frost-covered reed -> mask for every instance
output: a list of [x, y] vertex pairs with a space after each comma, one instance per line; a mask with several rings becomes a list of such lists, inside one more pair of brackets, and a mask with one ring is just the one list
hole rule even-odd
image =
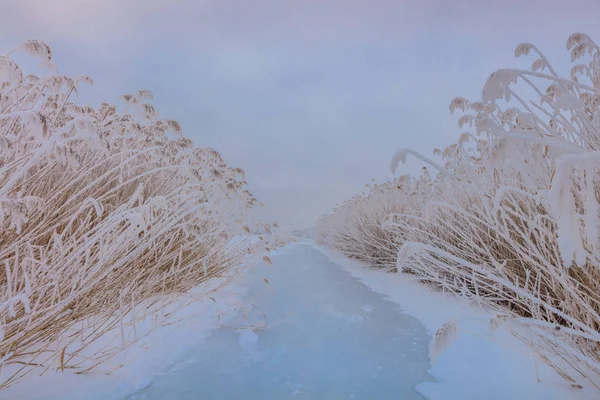
[[[267, 243], [267, 236], [250, 235], [258, 230], [268, 233], [272, 228], [253, 221], [252, 210], [259, 203], [246, 189], [244, 171], [228, 167], [214, 149], [196, 147], [183, 135], [178, 122], [159, 119], [148, 90], [124, 96], [120, 105], [104, 103], [96, 109], [77, 103], [78, 85], [92, 83], [88, 77], [71, 78], [50, 72], [42, 76], [28, 75], [10, 57], [15, 52], [27, 52], [52, 70], [52, 54], [48, 46], [38, 41], [30, 41], [0, 57], [0, 366], [4, 368], [0, 388], [13, 384], [27, 373], [56, 369], [83, 372], [103, 364], [137, 339], [124, 333], [135, 328], [135, 322], [155, 314], [160, 326], [159, 314], [191, 289], [241, 263], [267, 256], [265, 252], [277, 243]], [[114, 329], [122, 331], [115, 341], [98, 340]]]
[[432, 177], [425, 167], [419, 178], [402, 176], [393, 181], [372, 186], [367, 193], [354, 197], [321, 218], [318, 225], [321, 241], [349, 255], [373, 264], [414, 274], [424, 281], [448, 292], [485, 302], [529, 326], [533, 334], [531, 344], [541, 357], [574, 384], [584, 378], [596, 387], [600, 386], [600, 231], [599, 222], [600, 172], [600, 50], [588, 35], [577, 33], [569, 38], [567, 44], [574, 66], [569, 77], [560, 76], [533, 44], [520, 44], [515, 56], [532, 56], [534, 60], [530, 70], [504, 69], [493, 73], [485, 84], [480, 101], [472, 102], [462, 98], [453, 99], [449, 110], [463, 112], [458, 124], [469, 128], [456, 143], [436, 153], [444, 162], [441, 166], [409, 150], [400, 150], [391, 161], [393, 169], [408, 156], [419, 156], [439, 173]]

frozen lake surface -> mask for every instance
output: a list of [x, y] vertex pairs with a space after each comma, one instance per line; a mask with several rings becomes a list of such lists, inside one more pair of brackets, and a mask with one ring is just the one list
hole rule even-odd
[[228, 321], [199, 347], [191, 351], [176, 364], [161, 373], [152, 384], [126, 398], [130, 400], [271, 399], [424, 399], [414, 388], [420, 383], [433, 380], [429, 375], [428, 338], [425, 329], [416, 318], [402, 313], [397, 304], [387, 301], [355, 279], [339, 265], [331, 262], [324, 254], [306, 242], [285, 247], [273, 256], [273, 265], [257, 267], [246, 300], [252, 307]]

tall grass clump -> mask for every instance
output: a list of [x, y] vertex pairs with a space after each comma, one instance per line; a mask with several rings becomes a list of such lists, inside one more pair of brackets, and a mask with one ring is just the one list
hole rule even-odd
[[[240, 168], [229, 168], [215, 150], [195, 147], [183, 134], [177, 121], [158, 119], [158, 113], [150, 103], [152, 93], [144, 90], [122, 97], [122, 104], [103, 104], [96, 109], [76, 103], [78, 85], [92, 82], [88, 77], [71, 78], [54, 73], [27, 76], [11, 56], [15, 52], [26, 52], [52, 67], [52, 52], [43, 42], [30, 41], [0, 58], [0, 366], [13, 372], [3, 373], [0, 388], [8, 387], [30, 372], [42, 373], [49, 369], [69, 370], [80, 373], [109, 362], [111, 358], [137, 339], [128, 333], [140, 321], [178, 302], [192, 288], [264, 253], [270, 243], [249, 233], [258, 229], [259, 224], [252, 219], [252, 210], [259, 203], [246, 189], [244, 173]], [[106, 334], [115, 331], [121, 332], [109, 341]], [[270, 232], [271, 226], [261, 226], [260, 230]]]
[[464, 112], [458, 121], [460, 127], [468, 127], [456, 143], [437, 153], [444, 160], [441, 166], [409, 150], [399, 150], [392, 159], [392, 170], [409, 155], [420, 157], [438, 172], [433, 177], [425, 170], [419, 178], [403, 176], [392, 181], [371, 187], [369, 191], [348, 201], [320, 219], [318, 226], [321, 240], [328, 245], [370, 263], [414, 274], [427, 283], [458, 296], [477, 299], [495, 307], [508, 319], [520, 321], [529, 327], [533, 339], [525, 338], [539, 356], [575, 385], [583, 379], [598, 388], [600, 384], [600, 148], [600, 50], [588, 35], [576, 33], [566, 42], [574, 64], [569, 77], [560, 76], [536, 46], [526, 43], [516, 47], [516, 56], [533, 56], [531, 70], [505, 69], [494, 72], [485, 84], [480, 101], [472, 102], [462, 98], [452, 100], [449, 110]]

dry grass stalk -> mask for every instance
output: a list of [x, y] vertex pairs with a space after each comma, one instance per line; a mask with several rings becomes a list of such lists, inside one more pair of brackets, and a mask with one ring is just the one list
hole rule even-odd
[[[22, 366], [9, 376], [3, 375], [0, 389], [13, 384], [31, 371], [42, 372], [50, 368], [83, 372], [103, 364], [109, 365], [114, 356], [139, 339], [125, 332], [135, 332], [136, 323], [154, 314], [161, 324], [160, 314], [196, 286], [222, 274], [234, 266], [262, 257], [266, 250], [277, 246], [268, 234], [259, 238], [247, 232], [259, 230], [270, 232], [271, 226], [262, 226], [251, 217], [258, 201], [247, 191], [243, 170], [228, 167], [214, 149], [196, 147], [183, 135], [178, 122], [158, 119], [158, 113], [148, 102], [152, 96], [148, 90], [124, 96], [122, 105], [103, 104], [97, 109], [74, 102], [73, 95], [81, 83], [92, 83], [88, 77], [72, 78], [53, 74], [42, 76], [27, 75], [6, 55], [0, 57], [0, 356], [3, 364]], [[42, 42], [30, 41], [19, 47], [46, 62], [51, 62], [51, 50]], [[106, 341], [107, 333], [121, 331], [119, 337]]]
[[[426, 171], [418, 178], [403, 176], [394, 181], [372, 187], [367, 193], [352, 199], [322, 218], [318, 225], [322, 241], [346, 254], [383, 267], [411, 272], [434, 286], [462, 297], [475, 298], [530, 326], [535, 335], [536, 351], [545, 352], [542, 358], [573, 382], [582, 378], [597, 388], [600, 384], [600, 184], [600, 49], [588, 36], [580, 33], [570, 36], [567, 45], [573, 61], [585, 59], [584, 63], [575, 65], [567, 78], [559, 76], [539, 50], [532, 44], [519, 44], [515, 55], [535, 55], [531, 70], [503, 69], [491, 75], [484, 88], [482, 100], [474, 103], [459, 97], [451, 102], [450, 111], [462, 110], [466, 114], [459, 118], [459, 125], [471, 127], [455, 144], [437, 153], [445, 162], [441, 172], [432, 178]], [[394, 156], [393, 166], [415, 152], [402, 150]], [[533, 95], [538, 101], [527, 99]]]

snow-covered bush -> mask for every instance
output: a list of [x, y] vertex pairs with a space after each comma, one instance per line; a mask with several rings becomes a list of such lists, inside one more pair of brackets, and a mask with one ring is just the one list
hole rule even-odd
[[[52, 73], [42, 76], [26, 75], [11, 57], [12, 52], [0, 57], [0, 366], [11, 366], [12, 374], [3, 373], [0, 388], [10, 385], [31, 371], [42, 372], [50, 368], [67, 369], [80, 373], [109, 362], [113, 356], [138, 339], [123, 332], [135, 330], [135, 322], [156, 315], [156, 325], [161, 323], [160, 312], [198, 284], [222, 274], [233, 266], [266, 256], [265, 249], [278, 245], [250, 234], [261, 225], [252, 219], [252, 209], [259, 203], [246, 189], [244, 171], [228, 167], [214, 149], [194, 147], [175, 121], [158, 119], [157, 111], [147, 102], [153, 97], [147, 90], [123, 96], [121, 105], [103, 104], [96, 109], [75, 102], [79, 84], [92, 82], [88, 77], [72, 78]], [[51, 50], [41, 41], [29, 41], [16, 49], [42, 59], [46, 67], [53, 68]], [[123, 333], [117, 341], [97, 341], [107, 332], [116, 329]], [[100, 343], [92, 353], [85, 351]]]
[[[403, 176], [393, 181], [373, 187], [366, 193], [347, 202], [320, 220], [318, 226], [321, 239], [324, 243], [365, 261], [412, 273], [439, 288], [457, 295], [482, 300], [530, 327], [534, 339], [528, 338], [540, 357], [550, 363], [567, 379], [574, 383], [583, 377], [596, 387], [600, 386], [600, 224], [598, 212], [600, 193], [600, 49], [586, 34], [571, 35], [567, 43], [573, 61], [588, 60], [574, 66], [569, 77], [561, 77], [533, 44], [520, 44], [515, 56], [534, 55], [531, 70], [503, 69], [492, 74], [483, 88], [481, 101], [473, 102], [458, 97], [451, 102], [450, 111], [462, 110], [459, 126], [468, 126], [470, 130], [462, 134], [458, 142], [437, 153], [446, 163], [441, 167], [425, 159], [438, 172], [434, 178], [425, 171], [419, 179]], [[408, 150], [401, 150], [392, 158], [393, 169], [409, 155], [418, 155]]]

